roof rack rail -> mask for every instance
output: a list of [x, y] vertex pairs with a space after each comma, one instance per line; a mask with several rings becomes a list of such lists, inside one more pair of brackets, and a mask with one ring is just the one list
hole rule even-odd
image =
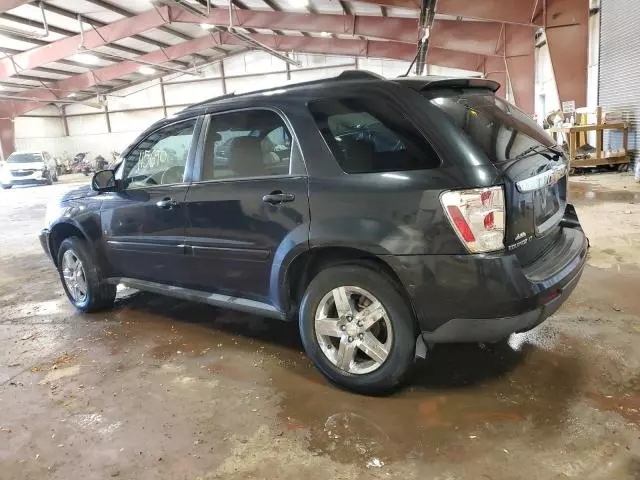
[[305, 82], [286, 84], [254, 91], [239, 93], [233, 92], [216, 97], [210, 98], [187, 107], [183, 111], [191, 110], [208, 104], [212, 102], [242, 96], [262, 93], [282, 89], [309, 86], [336, 81], [361, 80], [386, 80], [384, 77], [373, 72], [362, 70], [345, 70], [335, 77], [331, 77], [313, 80]]
[[213, 101], [221, 100], [235, 97], [237, 96], [234, 91], [230, 93], [221, 95], [222, 96], [213, 97], [197, 103], [192, 104], [188, 106], [184, 109], [184, 111], [194, 109], [212, 102]]

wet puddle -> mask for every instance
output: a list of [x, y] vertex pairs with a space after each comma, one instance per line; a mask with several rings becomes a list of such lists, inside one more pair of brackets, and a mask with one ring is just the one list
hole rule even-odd
[[630, 203], [640, 203], [640, 192], [627, 191], [621, 190], [608, 190], [600, 189], [591, 184], [573, 181], [569, 182], [569, 201], [573, 203], [591, 203], [607, 202]]
[[485, 453], [486, 449], [512, 442], [524, 442], [532, 447], [557, 437], [559, 432], [584, 420], [576, 416], [576, 405], [620, 414], [626, 421], [638, 424], [640, 416], [640, 385], [631, 385], [609, 390], [599, 387], [608, 384], [588, 344], [572, 337], [566, 337], [545, 326], [526, 334], [512, 336], [509, 341], [491, 345], [439, 345], [430, 354], [429, 361], [417, 364], [405, 388], [388, 397], [370, 397], [352, 394], [330, 385], [313, 367], [302, 351], [296, 325], [216, 309], [208, 306], [144, 294], [136, 294], [122, 301], [110, 316], [121, 323], [106, 329], [111, 333], [103, 337], [114, 354], [137, 346], [144, 349], [145, 358], [159, 366], [178, 365], [185, 374], [203, 381], [212, 378], [251, 390], [256, 386], [269, 389], [277, 410], [277, 422], [287, 432], [303, 431], [311, 453], [325, 455], [341, 463], [365, 463], [377, 459], [385, 463], [406, 459], [460, 461]]

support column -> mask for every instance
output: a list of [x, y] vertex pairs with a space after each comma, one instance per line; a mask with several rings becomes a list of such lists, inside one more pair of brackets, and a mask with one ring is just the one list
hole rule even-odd
[[583, 0], [545, 0], [545, 10], [544, 15], [546, 39], [549, 47], [550, 56], [560, 102], [574, 100], [577, 108], [587, 106], [588, 44], [589, 3]]
[[15, 151], [15, 133], [14, 120], [7, 118], [2, 118], [0, 121], [0, 158], [6, 160], [10, 154]]
[[535, 113], [535, 56], [534, 29], [530, 27], [509, 24], [504, 26], [505, 50], [505, 58], [507, 74], [509, 79], [514, 97], [514, 103], [521, 109], [530, 114]]
[[106, 124], [107, 128], [107, 133], [112, 133], [111, 123], [110, 118], [108, 106], [108, 102], [106, 102], [104, 107]]
[[67, 116], [66, 111], [66, 105], [63, 105], [59, 107], [61, 114], [63, 122], [64, 136], [67, 137], [69, 136], [69, 128]]
[[224, 60], [220, 60], [220, 70], [222, 82], [222, 85], [223, 95], [227, 95], [227, 90], [225, 73], [224, 64]]
[[161, 98], [162, 105], [164, 118], [167, 118], [167, 109], [166, 102], [164, 84], [163, 79], [164, 78], [160, 77], [159, 82]]

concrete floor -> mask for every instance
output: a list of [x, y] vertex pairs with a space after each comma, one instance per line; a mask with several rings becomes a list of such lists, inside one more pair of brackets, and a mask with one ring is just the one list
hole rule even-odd
[[123, 292], [114, 311], [91, 315], [79, 315], [69, 305], [50, 262], [43, 256], [36, 238], [48, 200], [70, 187], [66, 184], [0, 191], [0, 479], [242, 479], [253, 478], [320, 479], [391, 478], [414, 479], [639, 479], [640, 467], [640, 187], [629, 175], [597, 174], [572, 179], [571, 195], [592, 244], [588, 267], [572, 297], [555, 316], [534, 331], [497, 345], [438, 345], [428, 360], [417, 365], [407, 387], [388, 398], [369, 398], [340, 391], [325, 382], [303, 354], [296, 326], [147, 294]]

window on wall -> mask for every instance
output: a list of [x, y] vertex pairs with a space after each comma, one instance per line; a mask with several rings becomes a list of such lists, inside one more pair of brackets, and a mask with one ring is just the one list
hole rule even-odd
[[253, 110], [213, 116], [210, 124], [201, 180], [228, 179], [282, 175], [288, 174], [289, 170], [292, 141], [290, 133], [280, 116], [269, 110]]
[[309, 108], [323, 137], [342, 169], [348, 173], [362, 173], [383, 172], [434, 168], [439, 165], [439, 159], [430, 145], [412, 124], [385, 102], [374, 98], [350, 98], [317, 101], [309, 103]]
[[150, 134], [129, 153], [122, 164], [121, 171], [117, 174], [123, 181], [125, 188], [138, 188], [159, 185], [163, 185], [182, 182], [192, 140], [196, 119], [192, 119], [164, 127]]

